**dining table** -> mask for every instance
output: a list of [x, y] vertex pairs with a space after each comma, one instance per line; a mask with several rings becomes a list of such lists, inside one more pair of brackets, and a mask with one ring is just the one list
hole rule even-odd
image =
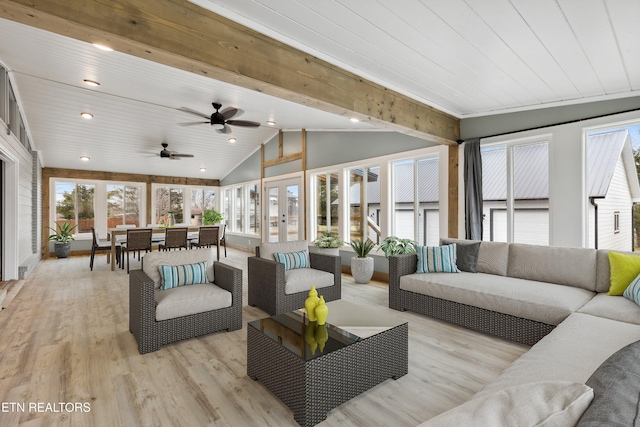
[[[126, 242], [127, 231], [132, 229], [139, 230], [152, 230], [152, 239], [157, 240], [157, 236], [162, 235], [162, 241], [164, 238], [165, 230], [169, 227], [163, 226], [156, 226], [152, 227], [121, 228], [107, 228], [107, 239], [111, 244], [110, 258], [111, 268], [112, 272], [115, 270], [116, 254], [117, 243]], [[186, 227], [188, 228], [188, 233], [197, 233], [201, 227], [220, 227], [217, 225], [213, 225], [199, 226], [191, 225]], [[125, 239], [118, 239], [118, 236], [125, 236]], [[219, 258], [219, 241], [218, 243], [218, 260]], [[218, 239], [221, 237], [218, 233]], [[192, 237], [197, 238], [197, 235]]]

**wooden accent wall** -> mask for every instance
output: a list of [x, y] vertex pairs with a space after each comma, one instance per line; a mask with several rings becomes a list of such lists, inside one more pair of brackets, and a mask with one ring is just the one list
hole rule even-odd
[[102, 43], [124, 53], [191, 72], [346, 117], [353, 116], [378, 126], [444, 144], [453, 145], [459, 138], [459, 119], [268, 37], [185, 0], [87, 0], [79, 1], [57, 0], [0, 0], [0, 17], [91, 43]]
[[448, 169], [448, 237], [453, 238], [458, 238], [458, 232], [459, 196], [459, 147], [457, 146], [448, 146], [448, 153], [449, 160]]
[[53, 168], [42, 168], [42, 243], [41, 254], [44, 259], [49, 258], [49, 242], [48, 240], [50, 228], [50, 182], [51, 178], [60, 178], [94, 180], [124, 182], [141, 182], [146, 184], [146, 201], [147, 223], [151, 223], [151, 214], [152, 210], [151, 201], [151, 184], [158, 184], [182, 185], [197, 186], [220, 186], [219, 180], [215, 179], [205, 179], [181, 177], [175, 177], [156, 175], [146, 175], [114, 172]]

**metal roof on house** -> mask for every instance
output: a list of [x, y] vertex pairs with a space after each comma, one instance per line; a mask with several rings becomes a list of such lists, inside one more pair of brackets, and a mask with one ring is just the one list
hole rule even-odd
[[[548, 143], [532, 143], [514, 147], [514, 199], [519, 200], [548, 199], [549, 178]], [[589, 165], [589, 197], [604, 197], [608, 190], [618, 159], [622, 154], [626, 143], [630, 143], [630, 138], [627, 129], [588, 135], [587, 154]], [[506, 200], [506, 150], [504, 146], [483, 148], [481, 152], [483, 175], [483, 200]], [[419, 202], [437, 202], [439, 182], [438, 159], [426, 159], [418, 161]], [[413, 175], [414, 162], [409, 161], [395, 165], [395, 194], [397, 203], [412, 203], [414, 190]], [[377, 180], [368, 183], [367, 190], [368, 203], [380, 203], [380, 184]], [[350, 192], [352, 205], [359, 205], [360, 183], [352, 185]]]

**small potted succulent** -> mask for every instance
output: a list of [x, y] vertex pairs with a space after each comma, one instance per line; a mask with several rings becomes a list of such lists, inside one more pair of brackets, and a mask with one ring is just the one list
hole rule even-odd
[[402, 239], [398, 237], [394, 236], [389, 236], [383, 240], [378, 249], [383, 251], [387, 259], [392, 255], [399, 255], [404, 254], [415, 253], [417, 244], [414, 240], [410, 239]]
[[70, 222], [56, 223], [56, 228], [50, 227], [50, 229], [56, 233], [49, 236], [49, 241], [54, 241], [54, 248], [57, 258], [67, 258], [70, 251], [70, 242], [74, 240], [73, 232], [78, 225], [71, 226]]
[[367, 238], [367, 240], [363, 241], [359, 239], [355, 239], [350, 242], [350, 244], [357, 256], [351, 258], [351, 273], [357, 283], [364, 284], [369, 282], [373, 275], [374, 269], [374, 260], [367, 255], [374, 249], [375, 244], [371, 239]]
[[339, 255], [339, 249], [344, 246], [344, 242], [337, 234], [329, 232], [323, 232], [317, 239], [313, 241], [314, 246], [318, 248], [318, 252], [327, 254], [332, 255]]

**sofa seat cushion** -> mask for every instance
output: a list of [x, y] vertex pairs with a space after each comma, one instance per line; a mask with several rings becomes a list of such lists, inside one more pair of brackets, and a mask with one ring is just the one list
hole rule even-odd
[[581, 383], [586, 383], [595, 370], [614, 353], [627, 345], [640, 339], [640, 326], [580, 313], [574, 313], [538, 342], [500, 374], [497, 378], [474, 396], [481, 396], [516, 385], [538, 381], [567, 381]]
[[578, 310], [578, 312], [588, 314], [618, 321], [640, 325], [640, 307], [632, 301], [622, 296], [610, 296], [605, 293], [600, 293]]
[[476, 399], [472, 399], [463, 404], [421, 424], [420, 427], [502, 427], [525, 426], [547, 427], [572, 426], [576, 424], [593, 399], [593, 389], [583, 384], [560, 381], [556, 382], [545, 381], [514, 386]]
[[[309, 268], [301, 268], [285, 271], [285, 294], [292, 294], [310, 290], [312, 285], [318, 289], [334, 285], [334, 275], [325, 271]], [[320, 296], [323, 293], [319, 292]]]
[[232, 294], [229, 292], [213, 284], [199, 284], [170, 289], [165, 291], [156, 290], [155, 294], [156, 308], [156, 320], [160, 321], [209, 311], [229, 307], [232, 305]]
[[142, 269], [149, 278], [154, 281], [155, 288], [159, 289], [162, 283], [160, 272], [158, 267], [162, 265], [174, 266], [181, 265], [193, 264], [201, 262], [206, 262], [207, 281], [210, 282], [214, 281], [214, 275], [213, 266], [216, 259], [216, 251], [212, 248], [205, 248], [203, 249], [196, 249], [181, 251], [167, 251], [151, 252], [144, 255], [142, 261]]
[[572, 313], [577, 310], [593, 297], [595, 293], [579, 288], [573, 287], [500, 276], [489, 274], [461, 272], [456, 274], [436, 273], [415, 274], [402, 276], [400, 280], [400, 288], [409, 291], [490, 310], [556, 326]]

